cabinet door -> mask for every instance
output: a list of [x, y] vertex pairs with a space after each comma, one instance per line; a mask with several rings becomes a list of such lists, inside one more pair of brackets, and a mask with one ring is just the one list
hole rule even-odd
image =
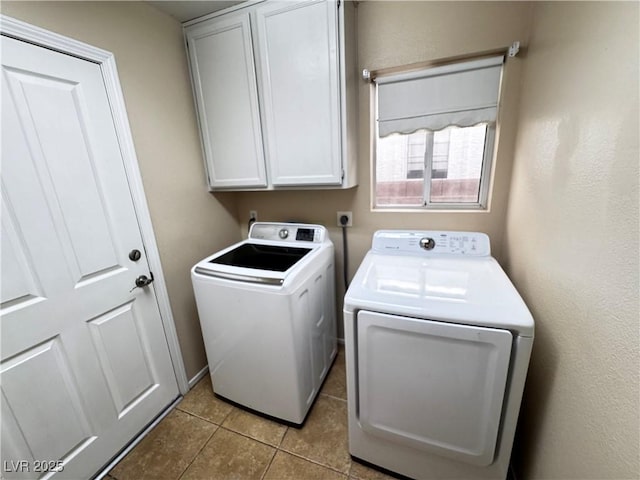
[[340, 143], [340, 114], [337, 30], [337, 6], [334, 1], [320, 0], [299, 2], [268, 2], [261, 5], [254, 11], [257, 28], [257, 47], [259, 62], [259, 76], [263, 122], [271, 182], [275, 186], [298, 185], [327, 185], [340, 184], [342, 179], [342, 167]]
[[357, 395], [359, 423], [365, 431], [395, 443], [474, 465], [486, 466], [492, 464], [495, 454], [512, 346], [512, 333], [506, 330], [429, 321], [365, 311], [357, 313]]
[[262, 187], [267, 185], [264, 158], [249, 15], [246, 11], [197, 24], [186, 31], [191, 65], [192, 76], [204, 151], [208, 172], [210, 186], [214, 188], [249, 187]]

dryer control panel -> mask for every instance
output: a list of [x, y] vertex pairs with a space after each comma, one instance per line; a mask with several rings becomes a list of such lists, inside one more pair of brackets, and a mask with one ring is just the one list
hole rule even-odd
[[443, 255], [490, 256], [490, 240], [486, 234], [477, 232], [437, 231], [415, 231], [393, 230], [381, 230], [374, 234], [372, 247], [374, 251], [389, 253], [395, 252], [405, 254], [412, 254], [434, 256]]
[[253, 224], [249, 233], [249, 238], [254, 239], [293, 243], [300, 242], [307, 242], [320, 243], [324, 242], [327, 237], [325, 226], [306, 224], [257, 222]]

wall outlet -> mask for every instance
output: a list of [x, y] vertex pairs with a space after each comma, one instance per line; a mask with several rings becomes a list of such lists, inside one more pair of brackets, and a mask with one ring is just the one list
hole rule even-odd
[[249, 213], [249, 220], [252, 220], [257, 221], [258, 219], [258, 214], [256, 210], [250, 210]]
[[346, 225], [347, 227], [351, 227], [353, 226], [352, 222], [353, 218], [353, 215], [351, 211], [338, 211], [337, 214], [337, 226], [340, 227], [344, 226], [341, 222], [341, 217], [343, 216], [347, 216], [348, 218]]

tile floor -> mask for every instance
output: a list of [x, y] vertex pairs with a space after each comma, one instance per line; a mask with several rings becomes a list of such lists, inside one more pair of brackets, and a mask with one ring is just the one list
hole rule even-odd
[[217, 399], [212, 393], [211, 382], [208, 375], [195, 386], [168, 416], [163, 419], [123, 460], [110, 471], [107, 479], [126, 480], [203, 480], [207, 479], [306, 480], [338, 480], [342, 479], [385, 480], [390, 477], [352, 461], [348, 453], [346, 389], [344, 354], [341, 350], [303, 428], [299, 429], [288, 427], [249, 413]]

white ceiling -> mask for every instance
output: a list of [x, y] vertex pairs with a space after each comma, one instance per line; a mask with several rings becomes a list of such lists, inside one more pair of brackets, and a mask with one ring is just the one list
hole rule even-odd
[[199, 0], [165, 1], [162, 0], [158, 1], [148, 1], [148, 3], [168, 14], [179, 21], [184, 22], [240, 3], [244, 0]]

